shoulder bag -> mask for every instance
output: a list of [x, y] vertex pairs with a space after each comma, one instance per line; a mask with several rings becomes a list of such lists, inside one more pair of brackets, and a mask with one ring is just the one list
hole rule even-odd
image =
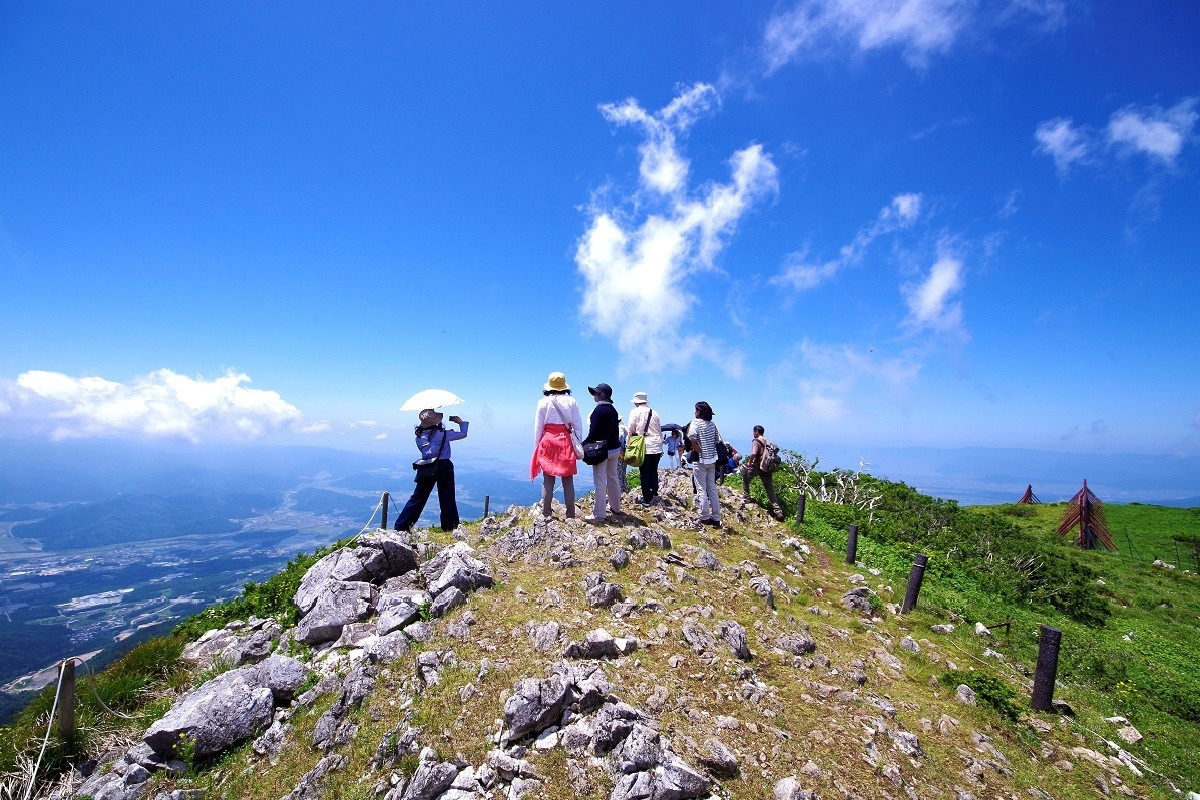
[[552, 397], [551, 402], [563, 423], [568, 427], [570, 440], [576, 459], [583, 459], [585, 456], [584, 448], [572, 424], [567, 421], [561, 410]]
[[653, 411], [647, 406], [648, 414], [642, 434], [631, 434], [628, 438], [625, 449], [624, 462], [631, 466], [639, 467], [644, 463], [646, 451], [646, 445], [645, 436], [648, 431]]
[[419, 459], [413, 462], [414, 476], [414, 482], [419, 482], [436, 478], [438, 469], [438, 463], [444, 450], [446, 442], [445, 432], [443, 432], [443, 438], [437, 456]]

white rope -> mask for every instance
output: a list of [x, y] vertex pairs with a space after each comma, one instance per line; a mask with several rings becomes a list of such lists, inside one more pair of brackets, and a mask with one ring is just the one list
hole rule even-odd
[[379, 501], [373, 510], [371, 515], [364, 526], [355, 537], [356, 538], [371, 529], [371, 525], [375, 517], [376, 512], [380, 511], [383, 501], [382, 494]]
[[57, 712], [57, 708], [61, 693], [64, 670], [65, 660], [60, 666], [58, 682], [48, 722], [47, 730], [40, 750], [33, 769], [25, 795], [25, 800], [29, 800], [32, 795], [41, 761], [44, 755], [53, 727]]
[[105, 704], [99, 695], [96, 686], [95, 674], [91, 669], [87, 662], [77, 657], [72, 657], [72, 660], [76, 661], [84, 666], [92, 680], [89, 682], [95, 697], [100, 706], [113, 715], [127, 720], [131, 720], [135, 717], [116, 711]]

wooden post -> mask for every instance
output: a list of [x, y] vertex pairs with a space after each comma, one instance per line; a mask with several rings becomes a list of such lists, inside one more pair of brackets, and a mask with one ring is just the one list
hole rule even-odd
[[798, 496], [796, 517], [798, 523], [803, 523], [804, 521], [806, 501], [806, 495], [802, 492]]
[[1031, 707], [1036, 711], [1045, 711], [1051, 709], [1054, 686], [1056, 678], [1058, 657], [1061, 640], [1061, 630], [1041, 624], [1039, 649], [1037, 658], [1031, 702]]
[[383, 492], [381, 500], [382, 515], [381, 520], [381, 528], [386, 530], [388, 526], [388, 515], [390, 495], [388, 492]]
[[58, 710], [58, 726], [60, 737], [69, 749], [74, 746], [76, 733], [74, 701], [75, 689], [75, 667], [73, 658], [67, 658], [62, 663], [60, 669], [60, 678]]
[[485, 520], [488, 517], [489, 513], [490, 499], [490, 495], [485, 495], [483, 510], [483, 516]]
[[856, 563], [857, 540], [858, 532], [858, 526], [854, 524], [849, 525], [846, 558], [846, 564], [852, 564]]
[[917, 554], [914, 558], [914, 562], [912, 566], [901, 611], [903, 615], [916, 607], [919, 593], [923, 580], [924, 573], [928, 558], [925, 554]]

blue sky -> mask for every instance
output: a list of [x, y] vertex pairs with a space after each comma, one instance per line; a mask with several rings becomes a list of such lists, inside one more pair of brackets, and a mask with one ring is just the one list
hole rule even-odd
[[686, 421], [695, 400], [707, 399], [733, 442], [758, 422], [777, 440], [806, 451], [833, 442], [864, 453], [881, 446], [1014, 447], [1085, 453], [1200, 454], [1198, 118], [1200, 103], [1200, 10], [1186, 3], [967, 2], [963, 0], [812, 0], [771, 6], [720, 2], [555, 4], [5, 2], [0, 19], [0, 435], [282, 442], [408, 453], [415, 416], [397, 409], [416, 390], [439, 385], [462, 395], [476, 455], [523, 458], [542, 384], [557, 369], [579, 390], [602, 380], [614, 386], [619, 406], [642, 389], [667, 420]]

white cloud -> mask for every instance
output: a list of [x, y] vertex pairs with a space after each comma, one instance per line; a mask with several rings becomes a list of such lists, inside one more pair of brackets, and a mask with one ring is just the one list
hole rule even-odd
[[333, 430], [332, 424], [325, 420], [320, 420], [312, 423], [294, 428], [295, 432], [301, 434], [311, 434], [326, 433]]
[[885, 358], [870, 349], [864, 350], [846, 344], [834, 345], [816, 343], [806, 338], [797, 345], [781, 368], [793, 385], [784, 394], [798, 397], [800, 416], [815, 422], [833, 423], [845, 418], [851, 413], [851, 398], [858, 393], [876, 394], [881, 393], [893, 398], [903, 397], [919, 375], [921, 364], [904, 357]]
[[1106, 132], [1110, 143], [1153, 157], [1168, 165], [1172, 164], [1191, 135], [1197, 121], [1196, 98], [1188, 98], [1165, 110], [1156, 106], [1140, 109], [1130, 106], [1112, 114]]
[[373, 439], [377, 441], [386, 440], [389, 436], [388, 432], [383, 432], [374, 436]]
[[1065, 24], [1067, 13], [1063, 0], [1011, 0], [1006, 4], [982, 4], [972, 0], [801, 0], [795, 6], [772, 17], [767, 24], [762, 43], [762, 53], [768, 75], [798, 58], [825, 53], [833, 44], [848, 43], [862, 52], [890, 48], [898, 49], [913, 67], [923, 67], [932, 56], [947, 52], [968, 34], [1031, 22], [1047, 33]]
[[655, 114], [648, 114], [632, 97], [619, 104], [604, 104], [600, 106], [601, 113], [609, 121], [618, 125], [636, 125], [643, 129], [646, 139], [638, 149], [641, 155], [640, 174], [643, 185], [647, 188], [665, 194], [674, 194], [685, 188], [688, 172], [688, 163], [678, 153], [675, 136], [684, 134], [695, 122], [719, 105], [720, 99], [714, 87], [704, 83], [697, 83]]
[[902, 287], [909, 312], [906, 324], [915, 329], [927, 329], [966, 338], [961, 303], [953, 298], [964, 287], [963, 262], [953, 255], [942, 254], [922, 281]]
[[1052, 156], [1059, 172], [1064, 174], [1077, 163], [1104, 163], [1099, 156], [1109, 147], [1121, 153], [1144, 155], [1166, 166], [1172, 166], [1184, 147], [1193, 141], [1197, 118], [1197, 97], [1183, 99], [1170, 108], [1128, 106], [1113, 113], [1102, 133], [1097, 133], [1085, 125], [1076, 126], [1070, 118], [1057, 118], [1038, 123], [1034, 136], [1038, 144], [1035, 152]]
[[1038, 144], [1036, 152], [1046, 154], [1052, 157], [1059, 172], [1065, 174], [1074, 163], [1085, 160], [1089, 152], [1088, 133], [1085, 128], [1076, 128], [1071, 120], [1066, 118], [1057, 118], [1039, 123], [1034, 134]]
[[862, 258], [868, 246], [879, 237], [911, 226], [921, 215], [922, 195], [917, 193], [906, 193], [894, 197], [889, 205], [882, 209], [872, 224], [860, 231], [852, 242], [842, 247], [836, 258], [815, 264], [808, 261], [807, 250], [795, 252], [786, 257], [783, 269], [778, 275], [771, 279], [771, 283], [802, 291], [814, 288], [836, 276], [843, 268], [858, 263]]
[[801, 56], [822, 50], [832, 41], [850, 41], [862, 52], [891, 46], [901, 49], [911, 64], [920, 65], [931, 55], [949, 50], [970, 19], [972, 3], [962, 0], [804, 0], [790, 10], [775, 16], [768, 22], [764, 36], [763, 49], [768, 74]]
[[735, 152], [729, 161], [731, 174], [729, 183], [709, 183], [691, 190], [687, 182], [689, 163], [678, 150], [676, 136], [719, 102], [713, 87], [698, 83], [655, 114], [646, 113], [632, 98], [617, 106], [600, 107], [609, 121], [640, 126], [647, 138], [641, 149], [639, 190], [614, 204], [599, 195], [593, 199], [588, 227], [578, 244], [574, 261], [585, 281], [582, 313], [586, 322], [602, 335], [615, 340], [625, 364], [652, 371], [699, 356], [706, 357], [735, 375], [740, 369], [740, 358], [715, 345], [709, 338], [684, 331], [697, 300], [694, 276], [715, 269], [717, 258], [741, 219], [759, 199], [777, 190], [777, 167], [759, 144]]
[[7, 395], [5, 416], [15, 416], [33, 429], [47, 429], [53, 438], [60, 439], [110, 435], [128, 435], [184, 439], [194, 442], [207, 438], [243, 440], [257, 438], [270, 430], [299, 423], [302, 413], [275, 392], [248, 388], [249, 376], [231, 371], [216, 379], [190, 378], [162, 368], [127, 385], [95, 377], [77, 378], [51, 371], [28, 371], [0, 387]]

